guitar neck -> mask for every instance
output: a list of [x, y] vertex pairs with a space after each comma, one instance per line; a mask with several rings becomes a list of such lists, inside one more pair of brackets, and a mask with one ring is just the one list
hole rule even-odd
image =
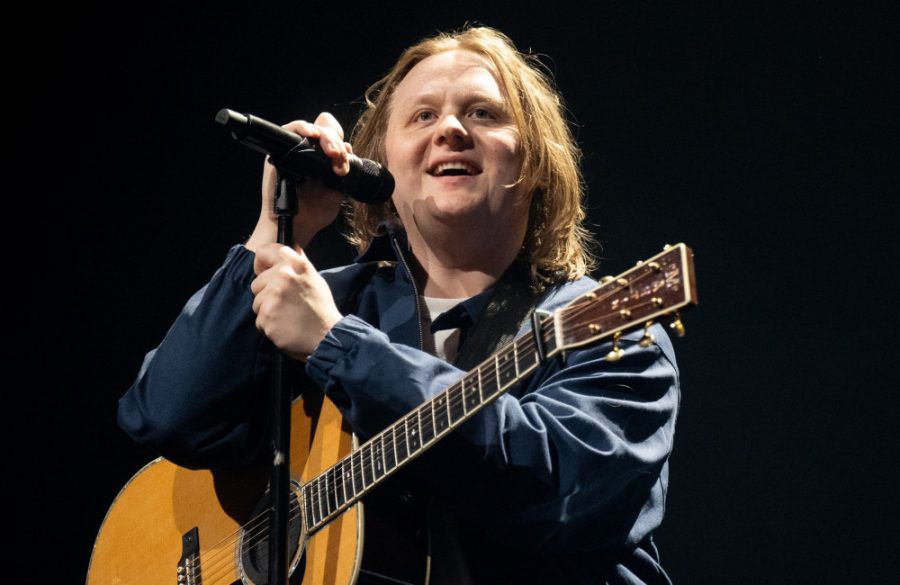
[[[424, 452], [536, 369], [544, 361], [565, 350], [590, 344], [609, 337], [613, 337], [613, 350], [606, 358], [613, 362], [622, 356], [617, 342], [621, 333], [642, 325], [646, 328], [655, 320], [697, 303], [693, 266], [693, 252], [683, 244], [667, 247], [661, 253], [614, 278], [606, 279], [593, 290], [577, 298], [551, 316], [535, 321], [536, 326], [531, 333], [509, 343], [448, 388], [407, 414], [301, 488], [306, 527], [310, 534], [323, 527], [391, 475]], [[645, 339], [652, 341], [652, 336], [647, 331]]]
[[[310, 534], [323, 527], [406, 464], [420, 455], [536, 369], [542, 360], [533, 335], [527, 335], [508, 344], [446, 389], [410, 412], [370, 439], [353, 452], [302, 487], [306, 526]], [[558, 353], [552, 317], [540, 321], [539, 333], [547, 358]]]

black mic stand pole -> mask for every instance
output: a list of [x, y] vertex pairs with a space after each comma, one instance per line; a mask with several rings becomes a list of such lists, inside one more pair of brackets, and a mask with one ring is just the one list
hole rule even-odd
[[[269, 567], [268, 585], [287, 585], [289, 565], [288, 527], [289, 523], [289, 501], [291, 492], [290, 473], [290, 435], [291, 389], [287, 372], [287, 356], [276, 348], [275, 363], [272, 382], [272, 433], [273, 463], [270, 482], [270, 499], [272, 506], [270, 510]], [[293, 220], [298, 211], [295, 179], [287, 174], [277, 171], [277, 188], [274, 206], [278, 224], [277, 243], [293, 247]]]

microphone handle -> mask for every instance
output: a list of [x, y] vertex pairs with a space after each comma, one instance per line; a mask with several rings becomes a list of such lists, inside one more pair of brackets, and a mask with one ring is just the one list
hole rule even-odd
[[300, 177], [315, 177], [323, 181], [325, 185], [359, 201], [367, 203], [383, 203], [389, 199], [394, 190], [394, 181], [390, 173], [377, 162], [349, 155], [350, 173], [342, 177], [334, 174], [329, 157], [322, 151], [318, 142], [285, 130], [267, 120], [247, 114], [243, 114], [227, 109], [221, 109], [216, 116], [216, 122], [225, 127], [234, 139], [248, 147], [269, 156], [272, 163], [281, 171]]

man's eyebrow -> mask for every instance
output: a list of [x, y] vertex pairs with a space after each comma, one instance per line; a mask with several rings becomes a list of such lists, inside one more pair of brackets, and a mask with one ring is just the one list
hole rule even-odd
[[[508, 109], [507, 101], [501, 96], [495, 96], [479, 90], [474, 90], [464, 97], [464, 103], [485, 102], [501, 109]], [[397, 101], [395, 95], [392, 101], [398, 105], [403, 106], [410, 105], [415, 106], [420, 104], [443, 100], [442, 96], [440, 92], [426, 91], [409, 97], [402, 101]]]

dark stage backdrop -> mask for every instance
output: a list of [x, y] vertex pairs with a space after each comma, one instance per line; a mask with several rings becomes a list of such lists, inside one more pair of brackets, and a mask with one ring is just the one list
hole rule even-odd
[[[591, 221], [600, 242], [601, 274], [619, 272], [671, 242], [685, 241], [695, 248], [701, 305], [686, 317], [687, 337], [676, 342], [684, 387], [666, 517], [657, 537], [664, 563], [676, 583], [877, 583], [897, 575], [895, 481], [897, 383], [892, 364], [896, 349], [890, 202], [899, 186], [888, 165], [895, 151], [896, 62], [889, 55], [888, 13], [855, 3], [826, 11], [822, 4], [685, 7], [677, 3], [598, 2], [561, 10], [559, 3], [498, 9], [454, 3], [339, 10], [324, 3], [302, 2], [289, 8], [165, 8], [150, 3], [30, 12], [7, 26], [22, 29], [28, 41], [5, 40], [15, 155], [10, 166], [7, 304], [17, 334], [10, 337], [8, 480], [24, 493], [13, 508], [18, 537], [45, 560], [28, 567], [67, 583], [82, 581], [96, 530], [120, 486], [153, 455], [132, 443], [115, 425], [116, 401], [132, 381], [146, 352], [157, 344], [184, 302], [214, 271], [230, 246], [249, 235], [256, 218], [262, 158], [232, 142], [212, 122], [218, 108], [229, 107], [283, 122], [329, 110], [349, 129], [366, 86], [387, 70], [402, 49], [426, 34], [476, 21], [505, 30], [521, 48], [544, 54], [568, 103], [584, 153]], [[352, 254], [334, 232], [320, 239], [313, 254], [320, 267], [344, 263]]]

